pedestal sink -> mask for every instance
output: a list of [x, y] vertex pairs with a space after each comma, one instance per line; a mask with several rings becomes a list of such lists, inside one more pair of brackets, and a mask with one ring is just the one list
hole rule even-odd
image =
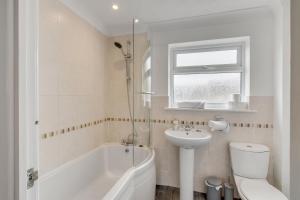
[[189, 129], [181, 128], [178, 130], [174, 130], [173, 128], [165, 130], [165, 135], [168, 141], [175, 145], [180, 147], [180, 200], [193, 200], [193, 196], [194, 182], [193, 178], [194, 176], [194, 150], [199, 147], [208, 143], [211, 138], [211, 134], [205, 130], [199, 129]]

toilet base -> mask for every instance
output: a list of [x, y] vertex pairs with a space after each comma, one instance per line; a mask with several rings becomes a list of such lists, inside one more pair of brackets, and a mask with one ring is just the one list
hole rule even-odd
[[266, 179], [251, 179], [234, 175], [234, 179], [237, 187], [238, 193], [241, 199], [244, 200], [263, 199], [284, 200], [288, 200], [280, 191], [270, 184], [269, 183]]

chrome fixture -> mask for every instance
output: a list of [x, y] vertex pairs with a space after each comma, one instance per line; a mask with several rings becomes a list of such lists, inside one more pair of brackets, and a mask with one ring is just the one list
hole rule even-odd
[[[114, 42], [114, 46], [119, 49], [120, 49], [124, 57], [125, 61], [126, 79], [126, 83], [128, 108], [130, 117], [130, 120], [132, 124], [133, 130], [133, 134], [128, 136], [127, 139], [128, 140], [122, 140], [122, 144], [126, 145], [133, 144], [135, 140], [134, 137], [137, 136], [137, 133], [134, 126], [134, 123], [132, 110], [131, 108], [132, 106], [130, 102], [130, 96], [129, 94], [130, 90], [131, 76], [130, 69], [130, 65], [132, 61], [132, 56], [130, 52], [131, 50], [131, 43], [129, 40], [125, 43], [127, 44], [127, 49], [126, 54], [121, 43], [117, 42]], [[130, 142], [129, 140], [129, 136], [132, 136], [133, 139]]]
[[129, 134], [126, 139], [122, 139], [121, 142], [121, 144], [127, 146], [136, 144], [135, 143], [135, 137], [137, 137], [137, 135], [131, 134]]
[[185, 131], [189, 131], [194, 128], [193, 124], [188, 122], [185, 122], [183, 126], [183, 127]]
[[121, 50], [122, 53], [126, 61], [131, 61], [132, 56], [131, 55], [130, 50], [131, 46], [131, 42], [129, 41], [127, 41], [127, 50], [126, 54], [121, 43], [117, 42], [114, 42], [114, 46]]

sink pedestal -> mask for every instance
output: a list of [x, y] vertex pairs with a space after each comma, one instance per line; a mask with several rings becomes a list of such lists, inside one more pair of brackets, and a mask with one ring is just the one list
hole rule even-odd
[[193, 200], [194, 186], [194, 149], [189, 149], [180, 147], [180, 200]]
[[175, 130], [173, 128], [165, 130], [165, 134], [166, 138], [173, 144], [180, 147], [180, 200], [193, 200], [194, 180], [194, 150], [208, 143], [212, 137], [211, 134], [204, 130], [198, 129], [190, 129], [192, 130], [183, 129]]

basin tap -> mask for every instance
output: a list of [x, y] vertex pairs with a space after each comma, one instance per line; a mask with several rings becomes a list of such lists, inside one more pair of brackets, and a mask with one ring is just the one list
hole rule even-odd
[[185, 122], [184, 129], [185, 131], [189, 131], [194, 128], [193, 124], [191, 123]]

